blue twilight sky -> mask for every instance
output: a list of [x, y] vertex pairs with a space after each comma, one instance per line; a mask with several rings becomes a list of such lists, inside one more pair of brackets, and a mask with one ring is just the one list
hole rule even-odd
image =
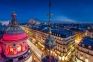
[[[9, 20], [11, 19], [10, 15], [11, 17], [11, 12], [14, 11], [16, 11], [17, 15], [17, 19], [21, 22], [25, 22], [30, 19], [33, 18], [39, 19], [41, 21], [47, 21], [48, 19], [47, 14], [48, 16], [48, 0], [0, 0], [0, 20]], [[51, 11], [53, 14], [52, 18], [53, 22], [59, 22], [57, 21], [62, 22], [93, 22], [93, 0], [51, 0], [52, 2], [52, 6]]]

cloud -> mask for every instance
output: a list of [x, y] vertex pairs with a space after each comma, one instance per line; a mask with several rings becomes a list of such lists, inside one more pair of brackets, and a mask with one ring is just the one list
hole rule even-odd
[[55, 18], [56, 21], [66, 23], [77, 23], [77, 21], [63, 16], [59, 16]]
[[71, 19], [65, 19], [64, 22], [75, 23], [76, 23], [76, 21]]
[[9, 24], [9, 20], [7, 21], [0, 21], [1, 24], [4, 25], [8, 25]]

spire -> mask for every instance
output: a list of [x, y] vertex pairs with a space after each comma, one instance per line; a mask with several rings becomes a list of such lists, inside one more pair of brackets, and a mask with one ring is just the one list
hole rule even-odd
[[[50, 25], [51, 17], [51, 10], [50, 12], [51, 8], [51, 1], [49, 0], [49, 8], [48, 21], [48, 30], [49, 30], [48, 34], [49, 32], [48, 36], [45, 41], [45, 53], [46, 56], [42, 58], [42, 62], [58, 62], [58, 61], [53, 55], [52, 57], [51, 51], [55, 46], [56, 44], [53, 37], [51, 35], [51, 23]], [[46, 52], [48, 52], [48, 56], [46, 53]]]
[[49, 0], [49, 11], [48, 20], [49, 18], [48, 23], [49, 35], [51, 35], [51, 21], [50, 23], [51, 19], [51, 0]]
[[17, 25], [16, 17], [16, 13], [14, 11], [11, 15], [12, 19], [11, 20], [10, 25], [13, 26]]
[[49, 0], [49, 9], [48, 22], [48, 28], [49, 32], [48, 30], [48, 36], [46, 40], [45, 41], [45, 47], [50, 50], [53, 49], [56, 44], [53, 37], [51, 35], [51, 22], [50, 24], [51, 18], [51, 10], [50, 12], [51, 8], [51, 1]]

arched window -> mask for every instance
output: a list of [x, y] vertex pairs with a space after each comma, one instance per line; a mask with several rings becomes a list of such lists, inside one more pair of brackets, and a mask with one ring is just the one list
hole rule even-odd
[[22, 52], [26, 50], [27, 49], [27, 45], [24, 43], [25, 44], [20, 44], [14, 45], [16, 46], [10, 45], [6, 46], [5, 53], [8, 55], [14, 55]]
[[85, 47], [84, 43], [83, 45], [82, 43], [82, 47]]
[[22, 46], [23, 45], [19, 44], [16, 46], [17, 52], [21, 52], [22, 50]]
[[91, 49], [91, 46], [88, 46], [89, 49]]
[[8, 55], [13, 55], [17, 54], [16, 48], [13, 48], [13, 46], [7, 46], [5, 50], [5, 53]]
[[85, 59], [85, 62], [89, 62], [89, 60], [87, 59]]

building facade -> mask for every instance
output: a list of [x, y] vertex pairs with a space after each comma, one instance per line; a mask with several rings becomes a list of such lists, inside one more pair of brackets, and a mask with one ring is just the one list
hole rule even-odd
[[88, 29], [90, 30], [86, 30], [85, 35], [85, 36], [89, 36], [89, 37], [93, 38], [93, 29]]
[[0, 53], [2, 60], [0, 60], [2, 62], [26, 62], [26, 60], [28, 60], [31, 56], [32, 58], [30, 49], [27, 43], [28, 37], [24, 31], [22, 29], [17, 23], [16, 19], [16, 15], [14, 12], [12, 15], [12, 19], [10, 23], [5, 30], [3, 34], [1, 39], [0, 40]]
[[77, 47], [76, 53], [75, 57], [76, 56], [75, 62], [93, 62], [93, 38], [89, 37], [87, 37], [83, 38], [83, 39], [79, 44]]
[[[70, 57], [74, 55], [74, 51], [75, 39], [75, 35], [72, 31], [63, 29], [59, 30], [60, 29], [51, 29], [51, 33], [52, 31], [51, 36], [53, 36], [54, 40], [56, 43], [57, 44], [53, 50], [54, 51], [51, 51], [53, 55], [54, 55], [58, 58], [59, 58], [60, 61], [68, 61], [72, 58]], [[43, 30], [41, 25], [41, 27], [38, 26], [37, 28], [37, 26], [30, 29], [30, 30], [33, 34], [31, 35], [35, 34], [34, 35], [33, 37], [38, 40], [34, 43], [37, 45], [39, 45], [41, 50], [44, 50], [45, 46], [44, 48], [44, 43], [48, 35], [48, 31], [46, 27], [45, 26]]]

